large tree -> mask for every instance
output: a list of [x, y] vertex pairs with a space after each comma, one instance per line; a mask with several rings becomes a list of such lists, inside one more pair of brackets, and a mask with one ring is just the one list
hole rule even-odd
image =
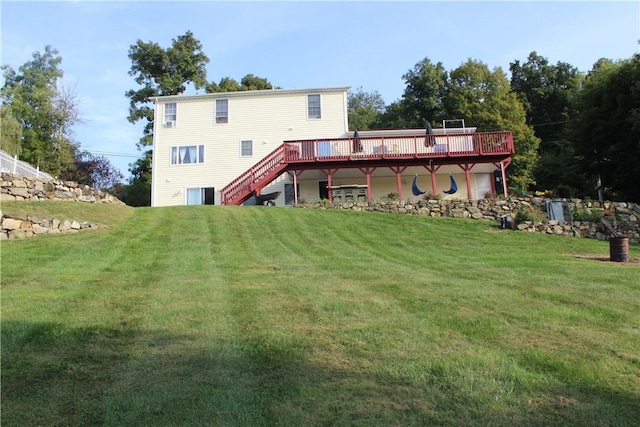
[[534, 182], [533, 169], [536, 163], [539, 140], [535, 135], [531, 127], [526, 124], [526, 114], [523, 106], [513, 91], [505, 74], [500, 67], [489, 70], [488, 66], [481, 62], [470, 59], [454, 70], [450, 72], [448, 88], [443, 103], [448, 117], [453, 119], [464, 118], [466, 123], [471, 124], [482, 131], [507, 130], [513, 133], [515, 149], [512, 164], [509, 168], [509, 183], [511, 188], [516, 191], [523, 191]]
[[540, 159], [534, 171], [538, 189], [553, 190], [560, 196], [571, 196], [582, 190], [583, 180], [577, 171], [577, 163], [572, 143], [567, 132], [569, 120], [575, 116], [574, 100], [580, 89], [584, 76], [578, 69], [564, 62], [559, 62], [554, 65], [534, 51], [529, 54], [527, 61], [522, 64], [517, 60], [510, 64], [512, 88], [524, 105], [527, 116], [527, 123], [532, 126], [536, 135], [541, 139], [539, 150]]
[[406, 84], [402, 98], [390, 105], [380, 119], [379, 124], [383, 127], [403, 128], [424, 126], [428, 123], [434, 124], [448, 118], [443, 104], [443, 100], [447, 90], [448, 82], [448, 74], [442, 63], [433, 64], [428, 58], [424, 58], [406, 73], [402, 77]]
[[77, 104], [72, 103], [73, 94], [59, 90], [63, 73], [59, 66], [63, 60], [57, 50], [46, 45], [44, 53], [36, 51], [32, 56], [32, 60], [21, 66], [17, 73], [9, 66], [3, 66], [5, 83], [2, 88], [3, 116], [10, 121], [14, 120], [18, 122], [22, 133], [16, 148], [15, 131], [12, 140], [13, 151], [20, 154], [22, 159], [54, 175], [59, 174], [65, 164], [73, 160], [73, 154], [76, 144], [72, 141], [70, 133], [72, 126], [78, 122]]
[[349, 92], [348, 97], [348, 121], [350, 130], [360, 130], [371, 129], [374, 124], [378, 122], [381, 115], [385, 110], [385, 104], [383, 98], [377, 91], [369, 92], [364, 91], [361, 86], [354, 91]]
[[595, 195], [597, 178], [601, 178], [605, 197], [621, 200], [640, 202], [640, 135], [640, 54], [635, 54], [632, 58], [616, 62], [605, 59], [599, 60], [585, 78], [584, 86], [576, 103], [578, 113], [572, 123], [576, 154], [580, 157], [582, 169], [586, 180], [591, 183], [591, 194]]
[[142, 86], [139, 90], [127, 90], [126, 95], [130, 100], [129, 115], [128, 119], [132, 124], [142, 120], [146, 120], [143, 136], [138, 143], [139, 149], [153, 144], [153, 132], [154, 110], [150, 102], [151, 97], [159, 96], [174, 95], [184, 92], [187, 84], [192, 84], [197, 89], [207, 87], [206, 65], [210, 60], [202, 51], [202, 44], [188, 31], [172, 41], [172, 45], [165, 49], [156, 43], [139, 40], [130, 47], [129, 54], [132, 64], [129, 75], [133, 76], [136, 83]]
[[20, 123], [17, 119], [13, 117], [11, 110], [6, 105], [0, 105], [0, 115], [1, 119], [0, 130], [0, 149], [13, 156], [18, 156], [21, 154], [22, 128]]

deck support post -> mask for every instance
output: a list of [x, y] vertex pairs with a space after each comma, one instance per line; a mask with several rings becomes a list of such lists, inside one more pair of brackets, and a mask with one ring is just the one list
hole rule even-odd
[[407, 168], [407, 166], [390, 166], [392, 167], [388, 167], [396, 174], [397, 181], [397, 185], [399, 200], [403, 200], [401, 175]]
[[465, 172], [465, 176], [467, 192], [467, 199], [470, 200], [472, 199], [472, 195], [470, 179], [470, 171], [475, 164], [476, 163], [471, 164], [467, 163], [465, 164], [459, 164], [458, 166]]
[[332, 174], [338, 171], [338, 169], [320, 169], [321, 172], [326, 176], [327, 176], [328, 196], [329, 200], [332, 201], [333, 199], [332, 188], [331, 190], [332, 184]]
[[507, 158], [509, 159], [500, 162], [500, 166], [502, 175], [503, 185], [503, 189], [505, 197], [508, 197], [508, 189], [506, 175], [505, 169], [511, 162], [511, 158]]
[[290, 177], [293, 181], [294, 195], [294, 204], [298, 204], [298, 189], [297, 180], [298, 176], [304, 173], [304, 169], [299, 171], [295, 169], [287, 171]]
[[366, 179], [367, 191], [367, 202], [370, 203], [372, 202], [371, 178], [371, 173], [377, 168], [373, 167], [365, 167], [363, 168], [359, 168], [360, 171], [365, 174]]
[[436, 174], [437, 170], [443, 165], [432, 166], [434, 165], [425, 166], [425, 167], [429, 173], [430, 171], [431, 180], [432, 192], [433, 196], [438, 194], [437, 185], [437, 178]]

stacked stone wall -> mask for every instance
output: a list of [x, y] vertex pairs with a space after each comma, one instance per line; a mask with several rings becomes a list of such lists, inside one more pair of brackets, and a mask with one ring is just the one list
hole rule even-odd
[[[26, 177], [6, 173], [2, 173], [0, 177], [0, 202], [13, 201], [30, 201], [51, 200], [96, 203], [103, 203], [124, 204], [123, 202], [109, 194], [85, 185], [80, 185], [76, 182], [55, 180], [47, 181], [35, 178]], [[21, 239], [46, 234], [73, 233], [88, 229], [95, 229], [99, 226], [86, 222], [71, 221], [66, 219], [59, 219], [33, 215], [17, 215], [0, 211], [0, 240], [15, 239]]]
[[43, 216], [29, 215], [20, 215], [14, 214], [4, 215], [0, 211], [1, 225], [0, 240], [17, 239], [22, 239], [39, 235], [69, 233], [76, 233], [82, 230], [96, 229], [100, 226], [87, 222], [72, 221], [65, 219], [56, 219]]
[[72, 181], [65, 181], [57, 180], [45, 181], [38, 179], [5, 173], [0, 174], [0, 202], [5, 201], [26, 200], [30, 201], [49, 200], [76, 201], [94, 203], [110, 203], [125, 204], [115, 197], [109, 194], [86, 185], [80, 185], [76, 182]]
[[[495, 221], [500, 223], [502, 219], [510, 215], [514, 220], [521, 209], [539, 213], [540, 220], [525, 221], [515, 225], [515, 230], [560, 235], [568, 235], [607, 240], [612, 234], [601, 221], [581, 221], [575, 220], [571, 223], [561, 223], [556, 220], [549, 220], [545, 208], [546, 199], [541, 197], [511, 197], [507, 199], [458, 200], [443, 199], [439, 200], [399, 201], [384, 201], [335, 204], [327, 203], [299, 204], [295, 207], [304, 208], [331, 209], [346, 209], [359, 211], [460, 218]], [[599, 202], [576, 199], [567, 199], [571, 211], [575, 209], [601, 217], [622, 237], [628, 237], [632, 243], [640, 243], [640, 204], [623, 202]]]

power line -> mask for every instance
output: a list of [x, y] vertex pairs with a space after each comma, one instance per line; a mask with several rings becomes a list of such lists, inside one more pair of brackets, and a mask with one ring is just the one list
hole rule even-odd
[[122, 157], [133, 158], [137, 158], [141, 157], [142, 153], [141, 155], [137, 155], [125, 153], [111, 152], [100, 151], [90, 150], [83, 150], [92, 154], [99, 155], [101, 155], [113, 157]]
[[534, 127], [551, 125], [568, 123], [570, 121], [560, 121], [556, 122], [551, 122], [538, 124], [534, 124], [530, 125], [530, 126]]

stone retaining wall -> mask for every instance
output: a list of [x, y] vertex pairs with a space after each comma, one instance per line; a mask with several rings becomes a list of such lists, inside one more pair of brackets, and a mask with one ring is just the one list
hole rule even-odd
[[19, 175], [14, 175], [7, 173], [0, 174], [0, 201], [29, 200], [29, 201], [48, 200], [54, 200], [75, 201], [95, 203], [111, 203], [124, 204], [122, 201], [111, 195], [85, 185], [79, 185], [77, 182], [56, 180], [46, 181], [35, 178], [24, 177]]
[[[85, 185], [80, 185], [76, 182], [55, 180], [48, 181], [6, 173], [1, 173], [0, 178], [0, 202], [20, 200], [32, 201], [47, 200], [73, 201], [78, 202], [124, 204], [123, 202], [111, 195]], [[46, 234], [74, 233], [87, 229], [97, 229], [98, 225], [82, 222], [31, 215], [20, 215], [10, 214], [4, 215], [0, 210], [0, 240], [19, 239]]]
[[[511, 197], [507, 199], [459, 200], [448, 200], [390, 201], [380, 201], [368, 203], [353, 203], [333, 204], [329, 203], [299, 204], [295, 207], [304, 208], [331, 209], [347, 209], [359, 211], [380, 212], [441, 217], [468, 218], [494, 221], [498, 221], [509, 214], [515, 219], [517, 212], [523, 209], [540, 213], [541, 221], [526, 221], [517, 225], [516, 229], [523, 231], [560, 235], [575, 235], [602, 240], [607, 240], [610, 234], [602, 222], [589, 222], [575, 221], [571, 224], [561, 224], [557, 221], [548, 220], [545, 207], [545, 199], [540, 197]], [[571, 209], [577, 208], [588, 213], [600, 214], [621, 236], [628, 237], [632, 243], [640, 243], [640, 204], [620, 202], [606, 202], [602, 203], [575, 199], [566, 200]]]
[[5, 216], [0, 212], [1, 223], [0, 240], [17, 239], [22, 239], [38, 235], [68, 233], [76, 233], [83, 230], [100, 228], [98, 225], [85, 222], [72, 221], [64, 219], [56, 219], [43, 216], [10, 214]]

